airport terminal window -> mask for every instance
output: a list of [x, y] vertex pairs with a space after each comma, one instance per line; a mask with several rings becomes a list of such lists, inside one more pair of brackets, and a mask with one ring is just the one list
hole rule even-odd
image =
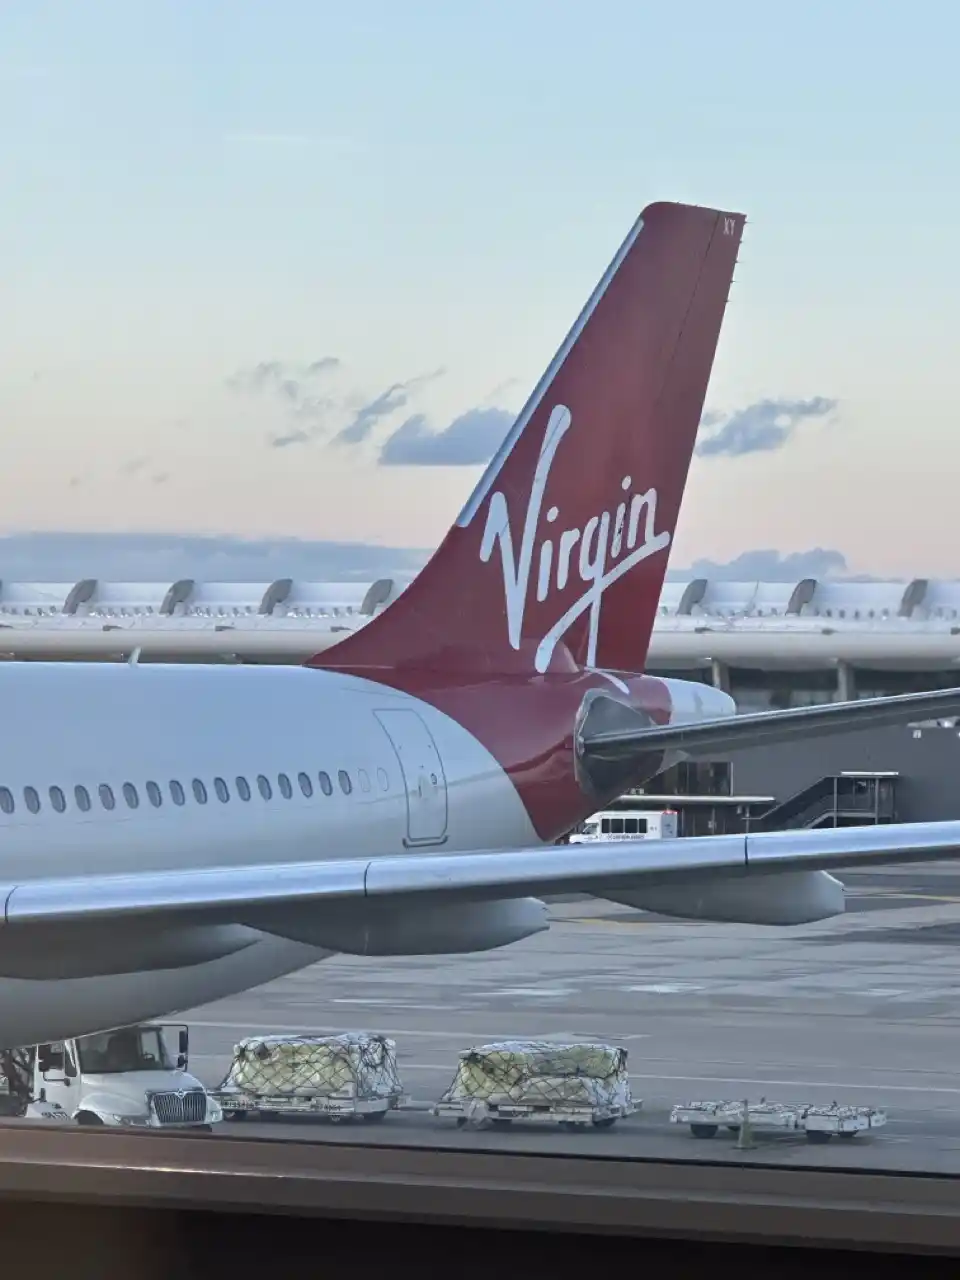
[[15, 809], [15, 803], [13, 795], [9, 788], [5, 787], [0, 787], [0, 810], [6, 814], [12, 814]]
[[229, 801], [229, 791], [226, 783], [223, 778], [217, 776], [214, 780], [214, 788], [218, 798], [221, 802], [226, 803]]
[[34, 814], [38, 813], [40, 809], [40, 801], [38, 792], [33, 786], [24, 787], [24, 796], [27, 809]]
[[263, 775], [258, 775], [257, 780], [258, 789], [263, 799], [269, 801], [272, 796], [272, 789], [269, 780]]
[[348, 772], [344, 770], [340, 770], [338, 773], [338, 777], [341, 788], [344, 794], [350, 794], [352, 790], [352, 784]]
[[236, 790], [242, 801], [249, 801], [251, 797], [251, 790], [248, 782], [244, 776], [237, 776], [235, 780]]
[[201, 804], [207, 803], [208, 796], [206, 788], [201, 779], [194, 778], [192, 782], [192, 788], [194, 796], [197, 802]]
[[331, 796], [333, 789], [331, 779], [325, 771], [319, 771], [318, 778], [321, 790], [325, 796]]
[[169, 781], [169, 789], [171, 797], [176, 805], [181, 806], [185, 803], [185, 793], [182, 784], [176, 780]]
[[308, 798], [313, 795], [313, 786], [309, 775], [301, 771], [298, 775], [298, 782], [304, 796]]
[[82, 785], [76, 785], [74, 789], [74, 795], [77, 806], [82, 812], [88, 812], [91, 807], [91, 799], [88, 791], [86, 787]]
[[358, 777], [361, 789], [364, 792], [370, 792], [370, 781], [368, 773], [363, 769], [358, 769]]
[[379, 783], [382, 790], [386, 792], [389, 787], [389, 779], [386, 771], [382, 768], [378, 768], [377, 773]]
[[139, 796], [136, 787], [131, 782], [125, 782], [122, 789], [124, 797], [129, 808], [134, 809], [138, 808], [139, 804]]
[[113, 810], [115, 806], [115, 798], [111, 787], [107, 784], [99, 784], [98, 792], [101, 803], [106, 810]]
[[146, 784], [146, 790], [148, 798], [153, 806], [159, 808], [162, 804], [162, 793], [158, 784], [154, 781], [148, 781]]
[[62, 814], [66, 809], [66, 799], [63, 790], [58, 786], [54, 785], [49, 788], [49, 796], [51, 804], [55, 811]]
[[283, 797], [287, 799], [291, 798], [293, 793], [291, 783], [289, 777], [284, 773], [278, 774], [278, 781], [279, 789]]

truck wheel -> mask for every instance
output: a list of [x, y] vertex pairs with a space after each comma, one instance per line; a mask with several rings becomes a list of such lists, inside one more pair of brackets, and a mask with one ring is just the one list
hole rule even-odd
[[829, 1132], [817, 1130], [806, 1130], [806, 1137], [807, 1141], [812, 1144], [825, 1144], [829, 1142], [832, 1136]]
[[616, 1121], [617, 1117], [613, 1117], [597, 1118], [593, 1120], [594, 1127], [604, 1129], [612, 1127]]
[[692, 1137], [700, 1139], [710, 1139], [714, 1137], [718, 1131], [719, 1126], [707, 1124], [692, 1124], [691, 1129]]
[[101, 1117], [94, 1113], [87, 1111], [80, 1111], [76, 1118], [76, 1124], [84, 1126], [103, 1126], [104, 1122]]
[[382, 1123], [386, 1119], [387, 1111], [377, 1111], [373, 1112], [365, 1113], [363, 1117], [364, 1122], [370, 1124]]

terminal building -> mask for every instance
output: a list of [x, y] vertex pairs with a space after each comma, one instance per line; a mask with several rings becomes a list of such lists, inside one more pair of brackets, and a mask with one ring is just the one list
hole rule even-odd
[[[710, 682], [729, 691], [744, 711], [960, 686], [960, 582], [919, 578], [904, 582], [817, 580], [748, 583], [699, 578], [664, 585], [647, 663], [649, 673]], [[389, 606], [407, 583], [389, 578], [370, 583], [311, 583], [286, 579], [261, 583], [109, 583], [90, 578], [67, 584], [0, 583], [0, 657], [123, 660], [135, 651], [143, 661], [301, 662]], [[679, 809], [682, 833], [813, 825], [960, 818], [960, 725], [947, 722], [842, 733], [816, 741], [739, 751], [727, 760], [681, 764], [653, 781], [633, 803]]]

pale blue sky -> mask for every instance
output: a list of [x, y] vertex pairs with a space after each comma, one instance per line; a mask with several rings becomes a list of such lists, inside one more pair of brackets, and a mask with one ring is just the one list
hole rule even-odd
[[[761, 399], [837, 399], [834, 417], [806, 421], [780, 451], [696, 460], [673, 562], [729, 558], [750, 547], [839, 547], [855, 571], [960, 574], [960, 552], [946, 529], [956, 507], [960, 169], [960, 106], [955, 85], [960, 11], [948, 3], [648, 3], [612, 0], [352, 1], [10, 0], [0, 8], [0, 147], [2, 151], [0, 371], [0, 529], [152, 530], [359, 539], [424, 547], [439, 539], [479, 474], [475, 467], [377, 467], [375, 445], [409, 415], [423, 412], [437, 429], [476, 407], [518, 408], [639, 209], [653, 199], [683, 199], [747, 212], [749, 221], [707, 407], [731, 412]], [[271, 438], [331, 429], [392, 386], [420, 378], [361, 449], [332, 449], [321, 438], [276, 449]], [[262, 361], [280, 361], [300, 398], [226, 384]], [[310, 382], [304, 366], [331, 355], [343, 364]]]

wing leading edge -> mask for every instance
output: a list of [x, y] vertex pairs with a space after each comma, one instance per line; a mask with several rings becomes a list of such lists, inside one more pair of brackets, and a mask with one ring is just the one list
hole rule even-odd
[[40, 880], [2, 887], [5, 903], [0, 943], [29, 933], [67, 925], [123, 928], [238, 923], [256, 924], [257, 909], [357, 906], [392, 903], [396, 910], [457, 902], [541, 896], [580, 891], [597, 895], [722, 875], [739, 876], [881, 864], [940, 860], [960, 855], [960, 821], [685, 838], [660, 841], [621, 841], [589, 845], [543, 846], [492, 852], [401, 855], [367, 859]]

